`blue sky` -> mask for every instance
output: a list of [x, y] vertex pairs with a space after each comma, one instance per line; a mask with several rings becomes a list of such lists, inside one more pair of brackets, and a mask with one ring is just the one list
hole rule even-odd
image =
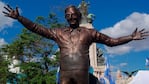
[[[148, 7], [149, 0], [97, 0], [85, 0], [90, 2], [89, 13], [91, 13], [95, 14], [96, 18], [94, 22], [93, 23], [93, 27], [94, 25], [95, 29], [112, 37], [117, 37], [131, 34], [135, 29], [137, 27], [140, 29], [144, 28], [149, 31], [149, 5]], [[132, 71], [138, 69], [147, 69], [145, 66], [145, 59], [149, 54], [149, 48], [148, 44], [149, 40], [149, 36], [148, 39], [143, 40], [139, 41], [133, 41], [127, 44], [115, 47], [110, 47], [104, 46], [99, 44], [98, 47], [101, 47], [104, 52], [104, 55], [108, 57], [110, 62], [112, 66], [112, 70], [116, 70], [119, 69], [125, 71]], [[5, 9], [3, 9], [4, 4], [9, 4], [13, 7], [19, 6], [21, 14], [22, 15], [28, 18], [33, 21], [38, 16], [46, 16], [52, 11], [56, 12], [61, 21], [65, 21], [64, 18], [64, 8], [69, 5], [72, 4], [77, 6], [81, 1], [82, 0], [29, 0], [31, 1], [25, 0], [0, 0], [0, 12]], [[23, 27], [22, 25], [15, 20], [13, 20], [9, 18], [4, 17], [2, 13], [0, 13], [0, 45], [7, 43], [11, 43], [16, 37], [20, 32]]]

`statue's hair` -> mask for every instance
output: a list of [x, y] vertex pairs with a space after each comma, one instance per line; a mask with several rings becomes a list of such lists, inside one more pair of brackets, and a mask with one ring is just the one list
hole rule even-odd
[[80, 18], [82, 17], [80, 10], [75, 6], [73, 5], [68, 5], [70, 6], [66, 7], [65, 12], [66, 13], [68, 9], [72, 8], [73, 9], [76, 11]]

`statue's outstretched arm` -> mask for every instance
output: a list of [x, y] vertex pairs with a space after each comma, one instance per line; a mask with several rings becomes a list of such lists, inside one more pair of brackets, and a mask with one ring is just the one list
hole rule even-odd
[[133, 40], [141, 40], [146, 39], [147, 36], [149, 36], [149, 31], [145, 31], [145, 29], [139, 30], [139, 32], [137, 27], [134, 32], [131, 34], [127, 36], [123, 36], [118, 38], [112, 38], [104, 34], [96, 32], [98, 33], [95, 34], [96, 36], [95, 35], [96, 39], [95, 41], [101, 43], [106, 44], [108, 46], [112, 46], [110, 47], [115, 46], [127, 43]]
[[18, 20], [22, 25], [31, 31], [38, 34], [47, 38], [49, 38], [53, 39], [54, 35], [53, 37], [55, 31], [50, 29], [45, 28], [42, 26], [40, 26], [34, 23], [28, 19], [24, 17], [19, 14], [18, 7], [16, 7], [16, 9], [11, 8], [8, 4], [7, 6], [4, 7], [7, 12], [3, 11], [3, 13], [4, 13], [6, 17], [10, 17], [10, 18]]

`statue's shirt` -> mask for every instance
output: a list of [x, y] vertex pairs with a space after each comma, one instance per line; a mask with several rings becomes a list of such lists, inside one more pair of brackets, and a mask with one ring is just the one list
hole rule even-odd
[[77, 69], [84, 70], [88, 70], [90, 62], [89, 57], [89, 49], [90, 45], [94, 42], [98, 42], [102, 43], [106, 38], [103, 34], [103, 37], [102, 34], [97, 32], [96, 30], [90, 29], [89, 29], [82, 27], [74, 29], [70, 28], [59, 28], [49, 29], [43, 28], [37, 27], [39, 28], [35, 28], [32, 31], [36, 32], [41, 35], [50, 39], [55, 40], [58, 45], [60, 49], [60, 69], [63, 70], [70, 70]]

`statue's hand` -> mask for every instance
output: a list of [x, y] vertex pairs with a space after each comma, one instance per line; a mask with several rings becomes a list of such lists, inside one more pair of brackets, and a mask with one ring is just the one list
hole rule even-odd
[[18, 19], [19, 15], [18, 7], [15, 8], [17, 9], [13, 9], [8, 5], [3, 7], [5, 8], [7, 12], [3, 11], [3, 13], [6, 15], [4, 16], [10, 17], [14, 19]]
[[144, 37], [149, 36], [149, 31], [145, 31], [145, 29], [143, 29], [139, 31], [138, 32], [138, 28], [136, 28], [134, 32], [133, 31], [132, 36], [133, 40], [138, 40], [147, 39]]

